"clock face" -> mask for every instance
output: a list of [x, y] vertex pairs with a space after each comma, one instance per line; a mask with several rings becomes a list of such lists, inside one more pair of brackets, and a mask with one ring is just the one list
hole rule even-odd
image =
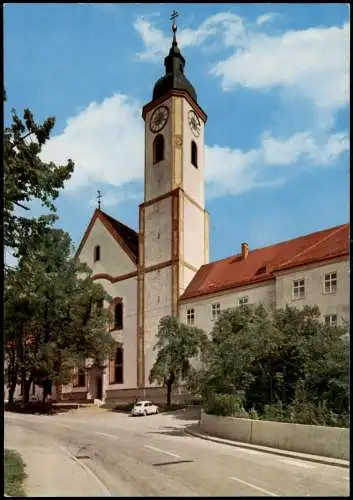
[[150, 130], [155, 133], [161, 131], [167, 122], [169, 114], [169, 109], [165, 106], [161, 106], [155, 110], [152, 115], [150, 121]]
[[193, 110], [190, 110], [188, 114], [188, 121], [190, 128], [193, 133], [195, 137], [199, 137], [201, 128], [201, 123], [199, 118]]

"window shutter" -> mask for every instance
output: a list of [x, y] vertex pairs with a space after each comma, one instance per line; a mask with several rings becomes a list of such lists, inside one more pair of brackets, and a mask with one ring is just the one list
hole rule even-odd
[[109, 384], [113, 384], [115, 381], [115, 361], [116, 360], [112, 359], [110, 360], [109, 361]]

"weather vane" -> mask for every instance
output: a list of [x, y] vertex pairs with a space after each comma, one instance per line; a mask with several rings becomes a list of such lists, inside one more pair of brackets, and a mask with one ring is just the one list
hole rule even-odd
[[174, 32], [174, 35], [177, 30], [177, 27], [175, 21], [179, 14], [176, 10], [173, 10], [172, 15], [171, 13], [170, 20], [174, 21], [173, 22], [172, 27], [173, 34]]
[[102, 195], [100, 190], [97, 190], [97, 194], [98, 206], [99, 211], [101, 207], [101, 201]]

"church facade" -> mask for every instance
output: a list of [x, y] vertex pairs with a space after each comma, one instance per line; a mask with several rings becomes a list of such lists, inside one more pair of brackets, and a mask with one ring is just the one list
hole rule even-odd
[[[165, 62], [165, 74], [154, 86], [152, 100], [143, 107], [142, 114], [145, 124], [144, 198], [139, 207], [139, 229], [138, 233], [99, 209], [96, 209], [78, 248], [76, 257], [90, 266], [94, 279], [103, 286], [113, 299], [104, 306], [111, 309], [113, 320], [109, 330], [116, 343], [116, 352], [103, 371], [91, 368], [88, 361], [85, 370], [76, 373], [72, 383], [62, 387], [60, 399], [77, 400], [132, 401], [136, 396], [160, 401], [163, 390], [149, 384], [149, 373], [156, 355], [153, 349], [160, 319], [167, 315], [179, 316], [182, 322], [199, 326], [208, 333], [223, 309], [249, 303], [263, 302], [268, 308], [283, 307], [286, 303], [300, 307], [306, 304], [319, 305], [325, 322], [340, 324], [349, 317], [349, 225], [345, 224], [265, 248], [252, 250], [244, 242], [238, 254], [220, 261], [209, 263], [209, 241], [208, 214], [205, 208], [205, 180], [204, 129], [207, 117], [197, 100], [196, 91], [184, 75], [185, 61], [177, 45], [174, 26], [173, 42]], [[177, 400], [183, 396], [178, 389], [173, 396]]]

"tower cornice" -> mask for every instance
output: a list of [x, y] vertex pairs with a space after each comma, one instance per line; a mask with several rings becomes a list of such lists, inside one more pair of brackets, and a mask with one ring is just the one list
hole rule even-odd
[[145, 121], [147, 113], [152, 109], [157, 106], [161, 104], [166, 100], [173, 96], [178, 97], [184, 97], [192, 107], [197, 115], [201, 118], [205, 124], [207, 120], [207, 116], [206, 114], [190, 95], [187, 91], [181, 90], [172, 89], [162, 96], [149, 102], [142, 109], [142, 116]]

